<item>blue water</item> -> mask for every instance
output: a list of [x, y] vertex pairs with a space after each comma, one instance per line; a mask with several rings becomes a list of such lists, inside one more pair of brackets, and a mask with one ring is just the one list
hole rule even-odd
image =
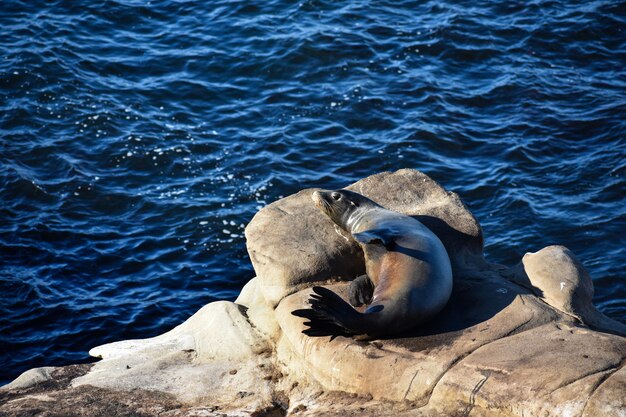
[[626, 322], [626, 288], [624, 254], [626, 226], [626, 3], [606, 1], [392, 1], [362, 2], [259, 0], [231, 1], [2, 1], [0, 5], [0, 381], [6, 382], [30, 367], [86, 361], [88, 348], [112, 341], [153, 336], [174, 327], [206, 303], [219, 299], [234, 299], [245, 282], [254, 275], [245, 248], [243, 228], [261, 206], [306, 187], [340, 187], [376, 172], [407, 167], [420, 169], [463, 197], [484, 228], [487, 258], [512, 266], [525, 253], [557, 242], [571, 248], [590, 271], [596, 288], [595, 304], [609, 316]]

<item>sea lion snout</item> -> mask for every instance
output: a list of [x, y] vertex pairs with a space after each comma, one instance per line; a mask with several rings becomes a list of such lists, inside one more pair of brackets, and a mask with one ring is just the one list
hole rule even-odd
[[341, 193], [337, 191], [323, 190], [317, 190], [312, 193], [312, 198], [316, 205], [321, 208], [330, 206], [338, 202], [342, 197]]
[[346, 196], [346, 190], [316, 190], [311, 195], [315, 205], [335, 223], [346, 230], [346, 223], [355, 206], [351, 205], [349, 200]]
[[311, 197], [318, 206], [324, 203], [328, 204], [332, 204], [346, 198], [346, 190], [317, 190], [312, 193]]
[[323, 191], [319, 191], [317, 190], [312, 193], [311, 197], [313, 201], [317, 207], [321, 207], [323, 203], [324, 200]]
[[323, 212], [330, 217], [333, 218], [333, 213], [332, 204], [329, 198], [330, 192], [322, 190], [316, 190], [311, 195], [312, 199], [317, 207]]

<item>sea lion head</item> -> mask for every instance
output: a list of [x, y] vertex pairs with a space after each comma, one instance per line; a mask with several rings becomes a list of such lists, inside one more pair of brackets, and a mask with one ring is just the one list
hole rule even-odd
[[341, 189], [339, 190], [324, 190], [314, 191], [312, 195], [313, 200], [319, 209], [323, 212], [335, 223], [347, 231], [350, 231], [348, 226], [350, 218], [356, 213], [364, 209], [378, 207], [378, 205], [371, 200], [357, 193], [347, 190]]

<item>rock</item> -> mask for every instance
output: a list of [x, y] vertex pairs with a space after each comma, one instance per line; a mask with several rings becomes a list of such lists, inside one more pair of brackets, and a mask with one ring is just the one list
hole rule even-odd
[[[520, 266], [512, 269], [486, 263], [482, 256], [482, 236], [480, 226], [456, 195], [447, 192], [419, 172], [405, 170], [375, 175], [347, 187], [371, 198], [384, 206], [417, 217], [435, 232], [443, 241], [454, 265], [455, 280], [453, 294], [447, 307], [431, 324], [394, 339], [366, 342], [343, 337], [329, 338], [310, 338], [302, 334], [304, 320], [291, 314], [295, 309], [306, 308], [310, 289], [299, 289], [308, 278], [297, 276], [298, 285], [292, 285], [297, 270], [284, 263], [280, 279], [257, 269], [260, 290], [272, 305], [277, 301], [276, 316], [283, 334], [278, 351], [279, 360], [290, 364], [290, 372], [311, 377], [328, 390], [337, 390], [394, 402], [409, 401], [422, 411], [454, 415], [513, 409], [517, 412], [557, 416], [567, 412], [582, 413], [599, 380], [619, 370], [626, 356], [626, 340], [616, 335], [595, 333], [583, 326], [580, 321], [592, 317], [604, 319], [604, 330], [620, 334], [620, 323], [614, 325], [592, 306], [593, 289], [589, 275], [565, 247], [551, 247], [525, 257], [521, 269], [526, 275], [526, 281], [519, 279]], [[269, 245], [261, 235], [257, 242], [250, 237], [247, 245], [257, 253], [287, 253], [288, 247]], [[327, 239], [329, 231], [321, 228], [298, 229], [298, 224], [290, 224], [291, 229], [315, 242]], [[326, 283], [338, 293], [345, 293], [348, 284], [333, 283], [338, 274], [328, 273]], [[345, 265], [351, 261], [338, 256], [332, 259], [316, 260], [314, 264]], [[302, 208], [311, 204], [300, 193], [289, 204], [292, 213], [298, 199]], [[275, 212], [259, 213], [270, 224]], [[529, 390], [520, 396], [519, 384], [527, 384]], [[353, 243], [332, 240], [332, 244], [349, 245]], [[274, 288], [270, 296], [263, 290], [267, 286]], [[320, 276], [314, 275], [309, 282], [320, 282]]]
[[205, 403], [221, 406], [230, 405], [233, 401], [233, 392], [255, 393], [243, 396], [237, 402], [241, 408], [254, 410], [271, 404], [271, 391], [266, 372], [259, 372], [260, 365], [272, 373], [272, 367], [267, 358], [271, 349], [269, 343], [248, 321], [244, 312], [245, 308], [230, 302], [220, 301], [209, 304], [201, 309], [183, 324], [164, 334], [150, 339], [124, 341], [100, 346], [91, 350], [90, 355], [103, 358], [85, 375], [73, 380], [72, 385], [78, 387], [86, 385], [118, 391], [141, 389], [169, 394], [179, 402], [194, 405]]
[[262, 304], [266, 304], [265, 300], [260, 291], [258, 287], [258, 280], [255, 278], [253, 278], [245, 284], [237, 298], [234, 302], [246, 308], [249, 308], [253, 306]]
[[[277, 308], [277, 315], [287, 341], [301, 362], [291, 359], [292, 368], [301, 368], [298, 372], [307, 372], [327, 390], [339, 390], [362, 395], [370, 394], [374, 400], [408, 401], [421, 411], [438, 415], [467, 415], [473, 410], [476, 415], [499, 415], [512, 410], [512, 415], [537, 415], [548, 416], [581, 415], [591, 398], [610, 397], [612, 405], [596, 416], [611, 416], [618, 410], [626, 409], [626, 400], [621, 394], [626, 383], [623, 366], [626, 355], [626, 340], [619, 336], [595, 332], [580, 325], [574, 318], [556, 311], [533, 295], [505, 284], [496, 289], [488, 280], [475, 281], [464, 288], [456, 288], [449, 306], [429, 328], [423, 328], [395, 339], [359, 342], [351, 338], [310, 338], [302, 335], [302, 319], [292, 316], [290, 312], [305, 305], [310, 291], [304, 290], [284, 299]], [[332, 288], [339, 293], [345, 292], [347, 284], [335, 284]], [[460, 326], [455, 325], [464, 314], [468, 321]], [[598, 386], [607, 378], [613, 382], [609, 385]], [[494, 310], [488, 307], [490, 300], [498, 307]], [[490, 277], [489, 271], [483, 271], [484, 277]]]
[[[399, 338], [369, 342], [356, 342], [351, 338], [312, 338], [302, 335], [302, 319], [292, 316], [290, 311], [305, 306], [309, 291], [305, 290], [284, 299], [277, 308], [277, 315], [286, 338], [304, 362], [303, 367], [328, 390], [340, 390], [362, 395], [366, 393], [379, 400], [407, 401], [444, 415], [462, 415], [475, 407], [483, 410], [516, 408], [521, 416], [524, 411], [533, 415], [561, 416], [564, 409], [573, 410], [579, 415], [600, 379], [620, 369], [626, 356], [626, 340], [618, 336], [597, 333], [579, 326], [573, 318], [555, 311], [532, 295], [505, 284], [498, 289], [486, 282], [477, 281], [456, 291], [449, 306], [429, 328], [422, 328]], [[462, 315], [473, 317], [476, 322], [455, 326]], [[345, 292], [347, 285], [339, 283], [332, 288], [340, 293]], [[491, 299], [498, 308], [492, 312], [487, 306]], [[494, 277], [495, 272], [486, 270], [483, 276]], [[519, 396], [521, 387], [528, 391]]]
[[253, 278], [243, 288], [235, 303], [247, 308], [247, 315], [251, 324], [268, 339], [276, 340], [279, 336], [280, 328], [276, 319], [273, 308], [266, 302], [258, 287], [258, 278]]
[[36, 416], [105, 416], [121, 416], [154, 415], [165, 410], [180, 408], [180, 404], [172, 400], [172, 398], [162, 393], [153, 393], [143, 390], [137, 390], [130, 395], [124, 392], [102, 389], [88, 386], [77, 388], [71, 388], [71, 381], [89, 371], [92, 365], [73, 365], [56, 368], [48, 368], [46, 381], [42, 383], [16, 388], [3, 387], [0, 391], [0, 415], [25, 417]]
[[[440, 412], [450, 414], [468, 412], [475, 408], [482, 411], [491, 409], [512, 410], [515, 415], [544, 415], [548, 416], [581, 415], [587, 402], [600, 381], [617, 370], [626, 354], [626, 343], [620, 337], [595, 333], [571, 324], [556, 321], [499, 339], [476, 350], [456, 363], [440, 380], [430, 399]], [[615, 390], [614, 395], [620, 394]]]
[[23, 372], [20, 376], [10, 383], [0, 388], [0, 390], [4, 390], [25, 389], [31, 387], [40, 383], [45, 382], [51, 379], [51, 371], [56, 368], [52, 367], [42, 367], [38, 368], [34, 368]]
[[351, 279], [364, 272], [362, 251], [350, 241], [348, 235], [323, 217], [319, 211], [312, 203], [311, 196], [312, 190], [305, 190], [268, 205], [257, 213], [245, 230], [248, 252], [256, 272], [260, 290], [269, 304], [275, 306], [284, 296], [306, 287], [315, 282], [325, 281], [329, 279]]
[[568, 249], [562, 246], [549, 246], [535, 253], [526, 253], [522, 259], [521, 265], [526, 278], [534, 293], [559, 310], [580, 318], [584, 313], [585, 307], [592, 303], [593, 291], [593, 285], [591, 279], [580, 263]]
[[626, 413], [626, 400], [624, 394], [626, 391], [626, 367], [622, 366], [620, 369], [612, 373], [608, 371], [602, 374], [600, 378], [597, 380], [595, 388], [592, 392], [583, 410], [582, 417], [609, 416], [613, 415], [623, 417]]
[[514, 269], [515, 281], [532, 291], [536, 295], [555, 308], [601, 330], [612, 331], [622, 335], [626, 335], [626, 326], [599, 313], [593, 305], [592, 301], [594, 290], [592, 281], [588, 273], [570, 250], [563, 246], [549, 246], [535, 253], [526, 253], [519, 264]]
[[303, 320], [290, 312], [306, 306], [313, 283], [325, 284], [344, 297], [350, 279], [364, 270], [360, 248], [344, 233], [336, 228], [311, 204], [309, 189], [279, 201], [260, 211], [246, 230], [248, 248], [257, 274], [242, 290], [236, 302], [212, 302], [174, 330], [151, 339], [118, 342], [94, 348], [90, 354], [104, 358], [96, 364], [34, 370], [0, 390], [0, 416], [61, 415], [259, 416], [502, 416], [620, 416], [626, 409], [626, 342], [624, 325], [604, 316], [592, 306], [593, 287], [588, 274], [568, 249], [555, 245], [527, 255], [513, 268], [487, 263], [482, 256], [482, 234], [479, 224], [455, 194], [449, 193], [419, 171], [404, 170], [371, 176], [348, 187], [390, 208], [418, 217], [442, 239], [454, 265], [454, 289], [447, 307], [430, 323], [394, 338], [367, 341], [343, 337], [310, 338], [302, 334]]
[[[356, 342], [351, 338], [309, 338], [301, 333], [303, 320], [291, 315], [291, 311], [304, 305], [310, 291], [305, 290], [284, 299], [276, 310], [286, 338], [291, 342], [294, 351], [299, 353], [306, 363], [305, 367], [326, 389], [347, 391], [359, 394], [369, 393], [373, 398], [395, 401], [407, 400], [425, 405], [435, 385], [448, 369], [460, 359], [480, 347], [504, 336], [523, 329], [543, 324], [550, 319], [541, 316], [535, 317], [530, 306], [534, 301], [525, 296], [513, 300], [507, 307], [486, 323], [480, 322], [464, 329], [435, 333], [423, 329], [425, 335], [403, 334], [401, 338], [369, 342]], [[446, 322], [463, 313], [462, 308], [448, 308], [437, 328], [444, 327]], [[337, 285], [332, 288], [340, 293], [346, 292], [346, 285]], [[494, 294], [486, 290], [486, 295], [481, 302]], [[419, 380], [414, 380], [419, 374]]]
[[[333, 280], [350, 280], [364, 273], [364, 262], [361, 249], [348, 235], [325, 216], [312, 204], [311, 195], [314, 190], [304, 190], [298, 193], [268, 205], [257, 213], [245, 230], [248, 251], [259, 280], [259, 288], [270, 305], [275, 306], [284, 297], [317, 282]], [[434, 181], [419, 171], [404, 169], [393, 173], [387, 172], [374, 175], [359, 181], [345, 188], [364, 195], [387, 208], [416, 217], [440, 237], [450, 256], [455, 269], [461, 268], [475, 258], [482, 258], [482, 232], [478, 222], [455, 193], [448, 192]]]

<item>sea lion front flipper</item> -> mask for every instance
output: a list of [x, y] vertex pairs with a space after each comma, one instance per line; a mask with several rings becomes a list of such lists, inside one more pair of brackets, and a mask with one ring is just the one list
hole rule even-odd
[[364, 304], [369, 304], [372, 298], [374, 290], [374, 286], [372, 282], [367, 275], [361, 275], [353, 280], [350, 284], [348, 294], [349, 292], [349, 300], [350, 304], [356, 307], [360, 306]]
[[353, 234], [354, 239], [363, 244], [381, 244], [386, 247], [390, 246], [394, 241], [395, 237], [395, 233], [389, 229], [381, 228], [379, 229], [373, 229], [367, 230]]

